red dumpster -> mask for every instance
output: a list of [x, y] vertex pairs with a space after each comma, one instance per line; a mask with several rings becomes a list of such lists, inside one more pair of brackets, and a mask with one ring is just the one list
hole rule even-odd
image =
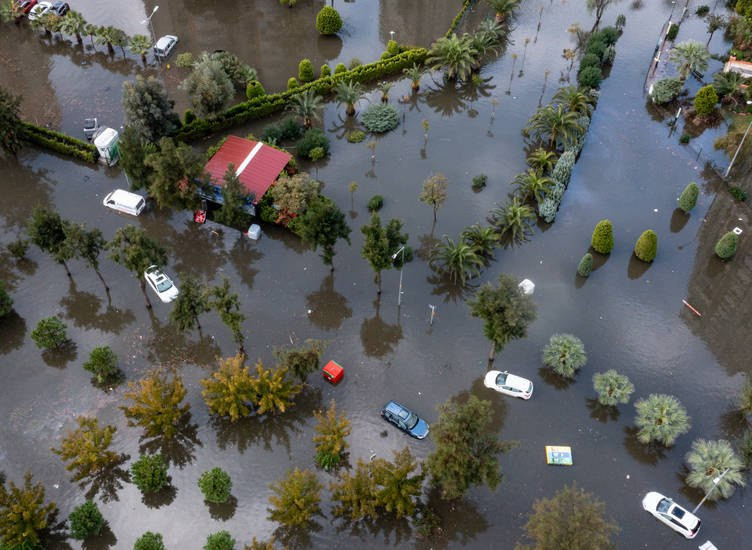
[[335, 362], [336, 361], [331, 360], [324, 366], [322, 370], [324, 378], [329, 382], [333, 384], [339, 383], [342, 379], [344, 374], [344, 370], [342, 366]]

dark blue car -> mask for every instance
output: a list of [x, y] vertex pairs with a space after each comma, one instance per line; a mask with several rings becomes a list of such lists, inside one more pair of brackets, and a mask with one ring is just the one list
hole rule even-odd
[[423, 439], [429, 434], [429, 425], [422, 419], [409, 409], [394, 401], [390, 401], [383, 408], [381, 412], [382, 417], [417, 439]]

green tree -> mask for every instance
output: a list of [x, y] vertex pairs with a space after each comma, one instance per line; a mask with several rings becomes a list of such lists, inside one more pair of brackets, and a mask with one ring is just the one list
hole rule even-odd
[[166, 550], [161, 534], [147, 531], [140, 537], [135, 542], [133, 550]]
[[538, 204], [542, 203], [543, 199], [549, 194], [554, 183], [553, 180], [538, 173], [532, 169], [528, 169], [527, 171], [519, 175], [515, 178], [514, 183], [517, 187], [518, 197], [524, 202], [534, 199]]
[[547, 141], [550, 148], [560, 147], [566, 149], [573, 145], [585, 130], [580, 121], [581, 114], [570, 111], [566, 106], [560, 104], [555, 106], [549, 105], [537, 110], [531, 118], [522, 132], [526, 135], [532, 135], [536, 140]]
[[246, 98], [249, 100], [266, 95], [266, 92], [262, 84], [257, 80], [252, 80], [247, 84], [246, 89]]
[[118, 39], [117, 33], [118, 29], [113, 26], [97, 26], [93, 41], [98, 45], [106, 45], [108, 51], [111, 56], [115, 54], [113, 45]]
[[542, 360], [544, 364], [550, 368], [557, 374], [565, 378], [573, 379], [578, 369], [585, 365], [587, 359], [585, 351], [584, 345], [580, 339], [570, 334], [555, 334], [551, 336], [548, 344], [543, 348]]
[[638, 428], [637, 438], [640, 443], [647, 444], [654, 441], [668, 447], [673, 445], [677, 437], [689, 431], [691, 426], [690, 419], [684, 407], [675, 396], [661, 394], [650, 394], [647, 398], [640, 399], [635, 404], [636, 414], [635, 423]]
[[558, 158], [555, 152], [548, 151], [541, 147], [537, 147], [527, 158], [527, 165], [537, 174], [541, 176], [551, 172]]
[[377, 503], [376, 499], [377, 487], [372, 472], [371, 463], [366, 463], [359, 459], [352, 473], [343, 469], [339, 474], [337, 481], [331, 483], [332, 500], [336, 503], [333, 509], [334, 516], [346, 517], [354, 522], [367, 518], [378, 519]]
[[634, 391], [634, 386], [627, 376], [619, 374], [614, 368], [602, 373], [596, 373], [593, 377], [593, 385], [595, 390], [598, 394], [598, 401], [601, 405], [608, 406], [615, 406], [620, 403], [624, 404], [628, 403], [631, 395]]
[[269, 513], [268, 519], [278, 522], [285, 527], [294, 527], [303, 526], [310, 523], [315, 515], [320, 514], [320, 492], [322, 487], [314, 473], [308, 470], [300, 470], [296, 468], [292, 471], [288, 471], [287, 476], [270, 485], [273, 494], [268, 498], [271, 508], [267, 509]]
[[713, 86], [716, 91], [718, 96], [722, 98], [727, 98], [734, 102], [735, 105], [739, 103], [738, 98], [742, 93], [745, 88], [744, 82], [745, 78], [740, 74], [734, 71], [730, 71], [726, 73], [722, 72], [716, 73], [713, 77]]
[[233, 422], [250, 415], [252, 411], [251, 406], [256, 401], [256, 396], [253, 378], [249, 372], [249, 367], [244, 364], [245, 355], [237, 354], [236, 356], [225, 359], [219, 359], [219, 368], [209, 377], [199, 381], [203, 387], [202, 395], [210, 413], [229, 418]]
[[128, 176], [131, 188], [134, 189], [148, 189], [152, 170], [145, 162], [147, 157], [153, 153], [158, 152], [157, 146], [153, 143], [146, 141], [135, 127], [127, 125], [120, 134], [118, 145], [120, 156], [119, 163]]
[[433, 208], [434, 219], [434, 223], [436, 222], [437, 212], [441, 207], [447, 198], [447, 190], [448, 182], [446, 176], [440, 173], [437, 173], [432, 175], [423, 182], [422, 190], [419, 196], [419, 199]]
[[602, 68], [595, 66], [588, 66], [581, 69], [576, 77], [579, 85], [584, 88], [598, 89], [603, 78]]
[[600, 550], [613, 547], [612, 538], [619, 530], [618, 525], [604, 516], [605, 504], [596, 497], [573, 483], [562, 488], [554, 497], [538, 499], [533, 503], [533, 511], [525, 526], [526, 537], [535, 542], [530, 546], [518, 546], [519, 550], [526, 548], [533, 550], [558, 550], [563, 548], [582, 550]]
[[511, 244], [518, 244], [526, 240], [528, 234], [532, 229], [532, 225], [536, 218], [534, 210], [529, 206], [521, 203], [518, 197], [515, 196], [503, 206], [497, 205], [491, 211], [488, 218], [489, 223], [497, 229], [501, 236], [508, 234]]
[[732, 231], [729, 231], [720, 238], [716, 244], [714, 250], [716, 255], [723, 260], [727, 260], [731, 258], [735, 255], [738, 245], [739, 236]]
[[139, 459], [131, 465], [131, 480], [139, 489], [144, 495], [157, 492], [168, 485], [168, 478], [167, 474], [168, 466], [161, 454], [155, 454], [151, 455], [141, 455]]
[[11, 92], [0, 86], [0, 148], [7, 153], [14, 155], [20, 150], [21, 146], [22, 125], [19, 115], [21, 96], [13, 95]]
[[300, 82], [305, 83], [314, 80], [315, 76], [313, 66], [310, 59], [302, 59], [299, 64], [298, 69], [298, 78]]
[[62, 17], [49, 11], [39, 17], [36, 21], [32, 21], [32, 26], [37, 25], [41, 26], [45, 31], [48, 35], [59, 31], [61, 26]]
[[117, 430], [115, 426], [110, 425], [100, 428], [97, 419], [93, 417], [80, 416], [75, 419], [79, 427], [68, 432], [60, 442], [60, 448], [51, 448], [52, 452], [58, 455], [64, 462], [68, 462], [66, 470], [74, 472], [73, 481], [77, 481], [90, 476], [94, 476], [116, 463], [121, 459], [119, 454], [109, 449], [113, 436]]
[[56, 211], [37, 206], [32, 212], [31, 218], [27, 223], [27, 230], [32, 243], [39, 247], [42, 251], [49, 254], [64, 267], [69, 278], [71, 275], [66, 262], [75, 257], [75, 250], [66, 238], [66, 227], [71, 224], [67, 220], [63, 220]]
[[110, 347], [106, 346], [94, 348], [91, 352], [88, 360], [83, 365], [83, 369], [93, 374], [98, 384], [103, 384], [115, 381], [121, 377], [122, 373], [118, 367], [118, 360], [116, 355]]
[[7, 22], [17, 21], [24, 15], [21, 7], [14, 0], [4, 0], [0, 5], [0, 22], [9, 23]]
[[122, 30], [118, 28], [114, 28], [112, 32], [112, 42], [114, 46], [120, 47], [124, 58], [126, 57], [125, 47], [129, 45], [129, 36]]
[[109, 292], [109, 288], [99, 269], [99, 256], [106, 247], [107, 243], [99, 229], [95, 228], [91, 230], [87, 230], [84, 224], [64, 223], [63, 228], [65, 236], [65, 241], [64, 246], [69, 247], [72, 251], [73, 257], [77, 257], [85, 261], [95, 272], [105, 288], [106, 292]]
[[468, 302], [472, 316], [482, 319], [484, 323], [484, 334], [491, 342], [489, 361], [492, 362], [497, 351], [501, 350], [511, 340], [526, 337], [528, 325], [534, 321], [536, 316], [536, 307], [531, 297], [525, 294], [520, 288], [516, 279], [508, 275], [502, 274], [499, 278], [498, 285], [494, 287], [489, 282], [479, 288], [474, 298]]
[[426, 66], [433, 70], [443, 70], [446, 78], [450, 81], [460, 80], [464, 82], [468, 80], [479, 56], [478, 52], [469, 39], [469, 34], [460, 38], [454, 33], [448, 37], [441, 37], [432, 44], [426, 59]]
[[163, 437], [171, 440], [177, 433], [181, 421], [190, 409], [190, 403], [181, 404], [187, 392], [179, 375], [174, 374], [170, 380], [163, 370], [154, 370], [136, 382], [130, 382], [123, 398], [130, 404], [120, 407], [128, 421], [128, 426], [140, 426], [144, 428], [146, 437]]
[[247, 85], [250, 81], [257, 80], [258, 75], [255, 69], [242, 62], [235, 54], [225, 51], [217, 51], [209, 55], [205, 53], [200, 56], [198, 61], [201, 61], [207, 57], [218, 62], [223, 71], [230, 80], [234, 87], [235, 92], [239, 93], [244, 91]]
[[220, 209], [216, 211], [214, 218], [217, 222], [228, 226], [237, 228], [243, 226], [247, 216], [244, 210], [245, 205], [249, 196], [248, 192], [241, 182], [236, 172], [234, 164], [230, 163], [227, 168], [223, 177], [223, 184], [221, 190], [222, 201]]
[[315, 428], [317, 434], [313, 436], [313, 440], [316, 445], [315, 454], [315, 460], [318, 465], [326, 470], [336, 469], [342, 462], [349, 446], [346, 440], [351, 431], [351, 424], [344, 413], [337, 414], [334, 400], [332, 398], [330, 406], [325, 412], [320, 410], [313, 413], [317, 421]]
[[669, 58], [672, 62], [676, 64], [682, 81], [686, 79], [690, 72], [696, 71], [701, 72], [707, 70], [710, 55], [706, 47], [699, 42], [692, 40], [688, 40], [675, 45], [670, 51]]
[[156, 143], [162, 137], [171, 133], [180, 126], [179, 116], [173, 111], [174, 102], [169, 99], [166, 91], [161, 81], [151, 76], [146, 78], [137, 74], [135, 82], [124, 82], [123, 87], [123, 107], [126, 127], [132, 127], [142, 140], [148, 143]]
[[41, 541], [42, 533], [47, 529], [50, 519], [58, 509], [54, 502], [45, 503], [45, 490], [41, 484], [32, 484], [32, 473], [25, 473], [23, 486], [17, 486], [12, 481], [8, 482], [7, 487], [5, 482], [0, 483], [0, 539], [6, 549], [29, 549], [41, 547]]
[[180, 208], [195, 206], [198, 202], [197, 191], [200, 185], [200, 181], [204, 179], [203, 160], [189, 145], [182, 143], [177, 143], [171, 138], [165, 137], [159, 140], [159, 150], [152, 152], [145, 157], [144, 162], [149, 171], [148, 186], [149, 195], [153, 198], [159, 207]]
[[341, 17], [338, 11], [332, 7], [328, 6], [324, 6], [317, 14], [315, 24], [317, 31], [323, 35], [329, 35], [336, 34], [341, 29], [343, 22]]
[[354, 116], [356, 112], [355, 105], [364, 97], [364, 90], [361, 84], [352, 80], [346, 81], [341, 80], [337, 82], [336, 97], [339, 105], [345, 104], [346, 108], [345, 110], [347, 116]]
[[146, 56], [151, 48], [151, 41], [146, 35], [137, 34], [130, 38], [128, 45], [128, 50], [135, 55], [140, 56], [144, 65], [148, 62]]
[[257, 414], [262, 415], [268, 413], [283, 413], [294, 404], [294, 398], [302, 389], [302, 385], [293, 383], [287, 379], [287, 370], [283, 368], [266, 369], [260, 359], [255, 366], [256, 372], [253, 381], [253, 388], [255, 395], [255, 403], [257, 407]]
[[335, 203], [330, 200], [321, 198], [310, 205], [302, 217], [300, 224], [300, 234], [304, 242], [312, 246], [315, 251], [320, 246], [322, 250], [321, 257], [325, 265], [329, 265], [332, 271], [334, 270], [333, 259], [335, 254], [334, 247], [338, 239], [343, 239], [350, 245], [349, 235], [351, 230], [347, 224], [344, 214]]
[[653, 102], [660, 105], [674, 101], [683, 88], [683, 83], [681, 80], [674, 78], [665, 78], [653, 84], [651, 95]]
[[435, 450], [427, 457], [426, 466], [431, 478], [431, 484], [438, 488], [443, 499], [455, 499], [463, 496], [472, 485], [486, 485], [494, 491], [502, 479], [497, 455], [513, 448], [514, 444], [503, 442], [497, 439], [489, 431], [492, 418], [491, 403], [471, 395], [464, 404], [451, 399], [438, 407], [439, 416], [438, 421], [432, 425], [432, 434], [435, 444]]
[[374, 497], [377, 506], [399, 519], [405, 517], [413, 516], [422, 493], [423, 482], [425, 475], [422, 471], [418, 474], [414, 471], [420, 466], [410, 452], [410, 448], [406, 447], [400, 451], [394, 451], [394, 462], [381, 458], [375, 458], [370, 465], [371, 471], [377, 487]]
[[521, 0], [487, 0], [487, 2], [494, 12], [495, 14], [495, 19], [496, 23], [501, 23], [510, 20], [514, 13], [519, 7]]
[[657, 234], [652, 230], [645, 230], [640, 236], [636, 242], [634, 250], [635, 256], [639, 259], [645, 262], [651, 262], [656, 258], [658, 246]]
[[579, 263], [577, 269], [578, 274], [583, 277], [588, 277], [592, 271], [593, 261], [593, 257], [591, 253], [586, 253], [582, 258]]
[[221, 62], [210, 56], [202, 55], [194, 64], [191, 72], [185, 80], [179, 86], [189, 94], [194, 111], [201, 117], [213, 117], [225, 108], [234, 95], [235, 91], [233, 83], [224, 70]]
[[559, 88], [553, 97], [554, 103], [564, 105], [568, 111], [578, 113], [581, 115], [589, 116], [595, 100], [589, 95], [575, 86], [571, 85]]
[[222, 321], [232, 332], [234, 341], [238, 344], [240, 353], [243, 353], [244, 336], [242, 330], [242, 325], [245, 320], [245, 315], [240, 312], [240, 302], [237, 294], [231, 292], [230, 284], [228, 279], [224, 277], [222, 286], [212, 287], [210, 305], [219, 315]]
[[696, 205], [700, 189], [696, 182], [690, 182], [681, 193], [678, 203], [679, 208], [688, 214]]
[[47, 350], [55, 350], [60, 348], [69, 343], [66, 324], [58, 317], [54, 316], [47, 318], [41, 319], [31, 334], [32, 339], [40, 349]]
[[398, 266], [402, 260], [401, 256], [393, 257], [401, 247], [406, 245], [408, 238], [407, 233], [401, 233], [402, 221], [395, 219], [391, 219], [386, 226], [382, 226], [379, 214], [373, 213], [370, 224], [360, 227], [364, 237], [364, 242], [361, 254], [363, 258], [367, 260], [374, 272], [377, 286], [377, 294], [381, 295], [381, 272], [394, 266], [396, 261]]
[[591, 34], [598, 27], [602, 17], [606, 9], [610, 6], [620, 1], [618, 0], [586, 0], [586, 7], [590, 13], [594, 13], [595, 17], [594, 25], [591, 30]]
[[98, 536], [104, 527], [105, 521], [100, 511], [95, 503], [88, 499], [85, 503], [75, 507], [69, 516], [68, 521], [70, 525], [70, 534], [72, 538], [79, 540], [84, 540], [92, 536]]
[[[735, 486], [745, 486], [744, 463], [727, 440], [713, 440], [697, 439], [692, 444], [691, 450], [685, 455], [685, 461], [689, 470], [685, 479], [688, 486], [697, 488], [705, 492], [709, 500], [726, 499], [732, 496], [735, 491]], [[722, 475], [724, 475], [716, 484], [715, 479]]]
[[476, 253], [484, 258], [490, 258], [499, 243], [499, 237], [497, 232], [492, 227], [482, 226], [477, 223], [464, 229], [461, 235], [462, 241], [474, 249]]
[[323, 105], [323, 99], [312, 87], [302, 92], [291, 97], [290, 102], [288, 107], [291, 112], [300, 117], [305, 128], [311, 128], [314, 120], [320, 120], [319, 112]]
[[229, 475], [219, 467], [215, 467], [210, 470], [203, 472], [198, 481], [198, 485], [206, 501], [219, 504], [227, 502], [229, 500], [232, 488], [232, 481]]
[[206, 543], [203, 548], [206, 550], [234, 550], [236, 542], [235, 540], [228, 531], [223, 530], [218, 532], [208, 535]]
[[431, 250], [429, 263], [430, 267], [448, 275], [451, 281], [463, 285], [471, 278], [479, 275], [484, 261], [477, 248], [461, 239], [455, 243], [452, 239], [445, 235], [443, 240]]
[[274, 355], [278, 363], [277, 368], [285, 369], [297, 378], [301, 383], [305, 383], [309, 375], [315, 372], [319, 369], [320, 361], [324, 348], [324, 342], [314, 339], [307, 339], [301, 347], [289, 349], [278, 348], [274, 350]]
[[13, 301], [11, 297], [7, 291], [5, 287], [5, 282], [0, 279], [0, 319], [10, 314], [13, 308]]
[[280, 212], [291, 215], [297, 215], [305, 211], [308, 205], [318, 196], [319, 190], [319, 183], [311, 179], [308, 173], [300, 172], [291, 176], [284, 173], [280, 175], [274, 185], [270, 187], [268, 192], [271, 196], [274, 202], [275, 207], [279, 207]]
[[613, 229], [612, 222], [606, 218], [597, 223], [592, 234], [591, 243], [592, 248], [597, 252], [603, 254], [609, 254], [613, 248], [614, 244]]
[[708, 85], [701, 88], [698, 91], [694, 99], [694, 108], [697, 115], [704, 117], [712, 115], [716, 112], [716, 105], [719, 99], [717, 93], [712, 85]]
[[66, 34], [75, 36], [79, 45], [82, 45], [82, 33], [85, 33], [86, 22], [82, 14], [74, 10], [69, 10], [65, 15], [60, 22], [60, 32]]
[[181, 281], [180, 292], [174, 302], [174, 304], [169, 316], [171, 321], [175, 324], [179, 332], [183, 332], [197, 327], [200, 332], [201, 328], [199, 320], [199, 316], [203, 313], [210, 311], [210, 306], [209, 289], [205, 282], [199, 280], [189, 275], [181, 275]]
[[147, 294], [143, 273], [150, 265], [164, 266], [167, 261], [167, 252], [162, 245], [148, 237], [143, 229], [130, 225], [118, 228], [112, 240], [107, 244], [107, 248], [110, 252], [110, 258], [130, 271], [138, 280], [148, 308], [152, 308]]

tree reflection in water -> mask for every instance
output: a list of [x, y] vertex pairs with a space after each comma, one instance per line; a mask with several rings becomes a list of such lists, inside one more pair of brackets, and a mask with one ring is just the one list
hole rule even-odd
[[151, 438], [141, 437], [139, 441], [139, 453], [144, 454], [153, 454], [160, 453], [168, 463], [181, 469], [193, 462], [195, 455], [195, 446], [204, 447], [198, 437], [198, 425], [191, 422], [191, 413], [187, 412], [180, 419], [177, 428], [176, 435], [172, 438], [166, 438], [161, 436]]
[[639, 429], [633, 426], [628, 426], [624, 428], [625, 435], [624, 442], [625, 448], [633, 458], [644, 464], [651, 465], [656, 465], [661, 459], [665, 458], [666, 452], [666, 448], [653, 442], [647, 444], [643, 444], [638, 441], [637, 436]]
[[118, 461], [97, 473], [82, 480], [79, 486], [82, 490], [89, 486], [85, 493], [86, 499], [93, 500], [98, 494], [103, 503], [119, 500], [117, 493], [123, 487], [123, 483], [130, 482], [130, 477], [129, 472], [122, 467], [131, 457], [124, 454], [119, 457]]
[[467, 283], [463, 284], [457, 281], [453, 281], [446, 273], [434, 273], [426, 278], [427, 282], [434, 286], [430, 294], [443, 297], [443, 303], [451, 302], [455, 303], [466, 300], [475, 290], [478, 285]]
[[311, 293], [306, 296], [306, 307], [310, 312], [308, 317], [311, 322], [318, 327], [325, 330], [334, 330], [339, 329], [344, 321], [352, 316], [352, 309], [348, 307], [348, 300], [341, 294], [337, 293], [334, 289], [334, 274], [330, 272], [322, 281], [319, 290]]
[[380, 317], [380, 301], [378, 298], [374, 303], [376, 310], [374, 317], [368, 319], [364, 319], [360, 329], [360, 335], [364, 353], [368, 356], [373, 357], [381, 357], [393, 352], [395, 347], [403, 337], [402, 328], [398, 325], [390, 325], [384, 322]]

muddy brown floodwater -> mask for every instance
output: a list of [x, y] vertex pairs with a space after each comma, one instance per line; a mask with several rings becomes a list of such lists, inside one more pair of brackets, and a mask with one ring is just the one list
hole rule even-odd
[[[436, 73], [424, 76], [418, 96], [400, 108], [403, 124], [377, 142], [374, 163], [367, 148], [343, 140], [348, 123], [334, 102], [325, 107], [321, 122], [332, 139], [331, 157], [317, 168], [327, 194], [349, 213], [353, 246], [338, 245], [334, 276], [300, 240], [266, 225], [262, 239], [253, 243], [232, 230], [192, 224], [189, 213], [152, 210], [133, 220], [103, 209], [103, 194], [127, 184], [120, 170], [89, 166], [27, 147], [14, 159], [0, 159], [2, 244], [15, 239], [34, 206], [55, 207], [63, 217], [101, 228], [107, 238], [127, 222], [137, 224], [170, 249], [169, 273], [198, 275], [215, 283], [228, 276], [243, 303], [248, 354], [271, 363], [273, 348], [313, 337], [329, 342], [325, 355], [346, 367], [345, 381], [333, 388], [315, 376], [293, 410], [280, 416], [229, 423], [210, 418], [200, 396], [199, 379], [235, 348], [228, 331], [213, 314], [202, 317], [203, 332], [177, 336], [161, 303], [147, 312], [136, 280], [109, 259], [102, 262], [102, 273], [113, 291], [108, 299], [94, 273], [79, 262], [71, 262], [72, 277], [36, 248], [19, 264], [4, 254], [0, 274], [11, 290], [16, 312], [1, 323], [0, 469], [16, 481], [30, 469], [65, 516], [93, 490], [110, 527], [105, 535], [85, 548], [129, 548], [144, 530], [161, 531], [169, 548], [200, 549], [207, 534], [226, 528], [241, 542], [268, 537], [276, 526], [265, 517], [270, 484], [291, 467], [313, 467], [312, 412], [334, 399], [352, 422], [350, 463], [374, 454], [385, 457], [406, 445], [421, 459], [433, 449], [431, 440], [416, 442], [385, 426], [377, 413], [387, 399], [399, 400], [434, 422], [438, 405], [450, 397], [471, 393], [494, 402], [494, 426], [502, 438], [520, 441], [519, 448], [500, 457], [505, 479], [496, 492], [475, 488], [457, 505], [438, 504], [443, 533], [422, 542], [408, 523], [388, 521], [356, 526], [332, 518], [326, 490], [323, 516], [297, 546], [319, 548], [448, 547], [513, 548], [533, 502], [573, 481], [598, 495], [620, 527], [620, 548], [693, 548], [708, 538], [720, 548], [745, 548], [751, 535], [745, 490], [699, 511], [704, 526], [697, 541], [686, 541], [644, 513], [639, 502], [647, 491], [658, 490], [691, 507], [703, 496], [683, 484], [683, 458], [695, 438], [734, 438], [744, 429], [730, 410], [744, 374], [748, 372], [750, 255], [744, 243], [735, 261], [723, 265], [711, 255], [718, 236], [736, 225], [749, 233], [749, 210], [719, 193], [714, 175], [671, 135], [665, 121], [647, 108], [642, 86], [657, 36], [673, 5], [669, 1], [621, 2], [605, 13], [606, 24], [623, 12], [628, 22], [555, 225], [538, 228], [529, 243], [501, 250], [476, 283], [494, 280], [501, 272], [534, 280], [538, 316], [526, 339], [509, 344], [495, 363], [535, 381], [535, 395], [527, 403], [493, 394], [482, 386], [487, 346], [479, 321], [470, 317], [462, 294], [433, 275], [422, 255], [432, 239], [457, 235], [464, 227], [484, 220], [489, 209], [510, 191], [510, 180], [526, 166], [520, 127], [569, 74], [561, 51], [570, 45], [569, 24], [592, 24], [582, 1], [524, 1], [508, 51], [482, 69], [483, 84], [448, 89]], [[399, 41], [426, 45], [448, 27], [459, 1], [335, 1], [346, 21], [340, 42], [322, 41], [312, 29], [312, 16], [323, 2], [302, 1], [291, 11], [272, 2], [209, 1], [164, 2], [154, 19], [156, 34], [179, 33], [181, 50], [229, 49], [257, 68], [267, 89], [280, 89], [305, 55], [315, 63], [376, 59], [394, 30]], [[77, 50], [68, 42], [33, 35], [28, 28], [3, 25], [0, 48], [5, 58], [0, 82], [23, 94], [26, 115], [77, 135], [81, 119], [95, 111], [111, 126], [121, 125], [121, 83], [142, 71], [139, 60]], [[156, 364], [177, 365], [187, 386], [192, 415], [176, 444], [139, 440], [140, 430], [127, 427], [119, 409], [124, 387], [105, 393], [93, 387], [81, 365], [94, 346], [112, 346], [131, 381]], [[134, 459], [142, 451], [160, 449], [169, 457], [173, 491], [144, 502], [123, 469], [95, 487], [72, 484], [62, 462], [49, 451], [82, 413], [118, 426], [114, 447]], [[669, 449], [655, 453], [635, 441], [632, 404], [606, 415], [594, 405], [591, 374], [613, 368], [628, 375], [636, 385], [635, 399], [656, 391], [677, 395], [692, 416], [692, 430]], [[360, 255], [367, 200], [376, 193], [386, 197], [382, 218], [401, 218], [419, 256], [405, 267], [403, 307], [397, 308], [398, 271], [385, 272], [383, 297], [378, 302], [371, 270]], [[576, 333], [586, 344], [589, 362], [572, 384], [562, 385], [541, 369], [540, 350], [554, 331]], [[113, 4], [83, 0], [75, 6], [91, 21], [116, 25], [133, 35], [153, 5], [130, 0]], [[615, 223], [616, 247], [583, 284], [574, 274], [596, 221], [607, 216]], [[41, 355], [28, 336], [39, 319], [57, 313], [65, 319], [76, 348], [65, 355]], [[230, 505], [206, 507], [196, 484], [199, 474], [215, 465], [229, 471], [234, 483]], [[450, 195], [433, 228], [431, 209], [417, 200], [422, 181], [434, 171], [447, 175]], [[632, 259], [634, 239], [648, 227], [659, 233], [659, 256], [649, 267]], [[676, 197], [690, 179], [704, 189], [697, 208], [688, 217], [675, 213]], [[544, 444], [571, 445], [575, 466], [561, 469], [544, 465]], [[704, 23], [692, 15], [682, 31], [704, 41]], [[187, 103], [175, 88], [180, 75], [170, 68], [165, 77], [181, 108]], [[473, 175], [487, 173], [490, 185], [478, 194], [470, 189]], [[481, 2], [464, 23], [471, 26], [489, 12]], [[409, 94], [409, 82], [399, 80], [391, 97]], [[721, 53], [728, 47], [717, 32], [710, 50]], [[704, 314], [700, 319], [683, 307], [685, 298]], [[438, 306], [436, 322], [429, 327], [429, 303]], [[259, 131], [268, 120], [233, 132]], [[352, 199], [347, 187], [352, 180], [360, 185]], [[429, 121], [429, 138], [424, 142], [422, 120]], [[53, 548], [81, 547], [71, 540]]]

